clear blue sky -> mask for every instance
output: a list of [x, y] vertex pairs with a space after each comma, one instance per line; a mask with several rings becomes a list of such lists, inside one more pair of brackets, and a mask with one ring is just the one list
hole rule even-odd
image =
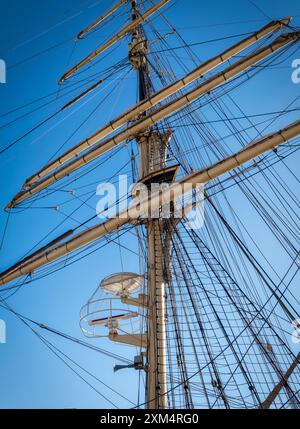
[[[124, 17], [77, 45], [72, 55], [73, 44], [72, 37], [109, 7], [111, 1], [63, 0], [1, 0], [0, 55], [8, 64], [7, 85], [0, 85], [0, 115], [39, 97], [57, 90], [57, 81], [70, 64], [75, 62], [97, 45], [97, 40], [106, 38], [124, 21]], [[0, 407], [106, 408], [108, 404], [64, 366], [20, 321], [0, 308], [0, 319], [5, 319], [7, 326], [7, 344], [0, 346]], [[22, 288], [9, 302], [20, 313], [77, 337], [82, 337], [79, 325], [79, 310], [91, 295], [103, 277], [122, 269], [118, 247], [113, 244], [74, 265]], [[258, 10], [247, 0], [236, 0], [203, 2], [196, 0], [177, 0], [166, 14], [188, 43], [192, 43], [254, 31], [268, 21], [266, 14], [272, 18], [280, 18], [290, 15], [295, 16], [293, 24], [300, 26], [300, 3], [296, 0], [255, 0], [264, 12]], [[62, 123], [50, 122], [51, 131], [46, 133], [48, 126], [16, 145], [13, 149], [0, 156], [0, 177], [1, 181], [0, 206], [4, 206], [19, 189], [24, 180], [44, 164], [76, 127], [94, 109], [92, 102]], [[61, 214], [52, 210], [28, 210], [12, 216], [1, 252], [1, 269], [14, 262], [28, 251], [52, 227], [64, 218]], [[293, 85], [290, 78], [291, 70], [286, 63], [283, 67], [267, 73], [265, 77], [242, 91], [242, 105], [249, 114], [280, 110], [300, 93], [300, 86]], [[112, 371], [113, 361], [95, 352], [83, 349], [49, 334], [47, 338], [58, 346], [106, 383], [111, 385], [124, 395], [136, 401], [137, 374], [130, 370], [114, 375]], [[135, 74], [131, 73], [121, 86], [118, 99], [114, 100], [114, 104], [101, 108], [70, 141], [69, 145], [78, 141], [136, 101]], [[0, 146], [5, 146], [28, 130], [37, 122], [55, 111], [55, 106], [51, 106], [6, 128], [0, 128]], [[203, 60], [232, 44], [230, 39], [214, 44], [196, 46], [195, 51]], [[100, 181], [118, 169], [118, 165], [125, 163], [128, 152], [124, 149], [119, 160], [112, 160], [95, 178]], [[127, 53], [126, 40], [98, 65], [106, 67], [125, 57]], [[94, 340], [94, 344], [130, 357], [134, 357], [134, 351], [113, 345], [107, 340]], [[127, 271], [138, 270], [138, 258], [124, 250], [123, 257]], [[97, 388], [121, 407], [131, 405], [117, 397], [98, 383]], [[63, 41], [67, 41], [62, 46], [24, 62], [28, 57]], [[0, 117], [0, 127], [16, 116]], [[0, 218], [2, 232], [5, 225], [6, 215], [1, 211]], [[123, 242], [133, 248], [136, 244], [128, 236]], [[267, 240], [262, 244], [266, 252], [272, 251]], [[90, 216], [91, 210], [76, 215], [81, 220], [81, 215]], [[155, 20], [158, 28], [163, 28], [162, 24]], [[55, 204], [55, 200], [50, 198], [49, 204]], [[66, 228], [65, 224], [58, 232], [63, 232]], [[253, 231], [258, 226], [252, 221]], [[292, 115], [286, 121], [294, 120]]]

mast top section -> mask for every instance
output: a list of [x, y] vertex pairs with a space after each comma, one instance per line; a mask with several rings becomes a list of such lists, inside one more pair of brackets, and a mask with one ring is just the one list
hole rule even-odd
[[153, 6], [147, 11], [146, 11], [144, 15], [140, 15], [133, 21], [128, 24], [106, 42], [90, 54], [79, 63], [73, 67], [62, 76], [59, 83], [62, 83], [91, 61], [113, 45], [119, 40], [132, 31], [140, 24], [147, 19], [152, 15], [159, 9], [171, 0], [161, 0], [160, 2]]
[[[280, 29], [288, 24], [291, 18], [283, 18], [283, 19], [271, 22], [246, 38], [237, 43], [216, 56], [201, 64], [184, 77], [162, 89], [146, 100], [142, 101], [117, 117], [111, 122], [105, 125], [90, 136], [69, 149], [57, 158], [46, 165], [40, 170], [29, 178], [24, 184], [22, 190], [26, 190], [34, 186], [36, 182], [53, 172], [74, 158], [84, 151], [123, 126], [127, 123], [138, 117], [147, 110], [153, 107], [178, 91], [189, 85], [197, 79], [202, 78], [205, 74], [244, 50], [269, 34]], [[19, 202], [13, 201], [11, 207], [15, 206]]]

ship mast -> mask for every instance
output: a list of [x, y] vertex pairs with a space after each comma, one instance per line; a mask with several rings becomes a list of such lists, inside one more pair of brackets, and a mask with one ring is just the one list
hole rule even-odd
[[[162, 222], [158, 219], [150, 219], [146, 222], [147, 246], [147, 286], [148, 340], [146, 373], [147, 405], [149, 409], [167, 409], [166, 338], [166, 297], [164, 277], [164, 264], [162, 236]], [[141, 180], [164, 167], [165, 161], [165, 141], [166, 135], [155, 132], [152, 128], [147, 128], [142, 135], [137, 136], [139, 147], [139, 175]], [[146, 56], [147, 43], [139, 25], [132, 31], [132, 42], [129, 51], [129, 59], [138, 72], [139, 88], [139, 101], [143, 101], [151, 95], [151, 84]], [[137, 0], [132, 0], [132, 17], [133, 23], [138, 17], [138, 9]]]
[[[275, 53], [298, 42], [300, 38], [300, 31], [285, 32], [266, 45], [249, 53], [218, 72], [203, 79], [204, 75], [267, 36], [287, 26], [289, 18], [273, 21], [215, 57], [201, 64], [185, 76], [158, 91], [154, 92], [149, 72], [147, 59], [148, 49], [142, 23], [170, 0], [162, 0], [142, 15], [137, 0], [120, 0], [116, 5], [80, 33], [77, 38], [82, 38], [127, 1], [131, 2], [131, 22], [64, 75], [60, 81], [67, 80], [80, 69], [126, 35], [132, 35], [129, 47], [129, 61], [137, 72], [139, 88], [139, 103], [115, 118], [92, 135], [69, 149], [27, 180], [22, 189], [6, 207], [13, 208], [36, 194], [129, 139], [135, 138], [139, 149], [139, 181], [151, 190], [151, 185], [168, 182], [173, 182], [169, 189], [159, 188], [146, 197], [139, 195], [130, 208], [122, 210], [114, 217], [76, 233], [76, 229], [68, 231], [0, 273], [0, 286], [25, 275], [30, 276], [39, 268], [47, 265], [112, 233], [130, 223], [145, 230], [147, 257], [146, 264], [146, 295], [142, 294], [137, 298], [129, 295], [117, 295], [123, 304], [143, 308], [147, 317], [147, 335], [124, 332], [122, 336], [118, 331], [118, 317], [132, 317], [133, 313], [106, 317], [92, 320], [92, 325], [100, 324], [109, 329], [108, 339], [123, 344], [128, 344], [144, 349], [140, 356], [136, 356], [134, 364], [125, 368], [145, 369], [146, 379], [146, 409], [169, 409], [167, 376], [172, 376], [172, 353], [170, 349], [170, 328], [172, 324], [173, 299], [172, 282], [177, 282], [176, 266], [172, 260], [173, 274], [171, 278], [170, 257], [171, 240], [177, 224], [193, 207], [194, 203], [185, 205], [179, 217], [171, 214], [172, 219], [163, 219], [162, 213], [164, 201], [169, 201], [171, 195], [174, 202], [185, 195], [184, 188], [188, 183], [196, 193], [199, 184], [206, 184], [244, 165], [259, 156], [288, 143], [290, 139], [300, 136], [300, 119], [284, 128], [253, 141], [238, 151], [200, 170], [194, 170], [179, 180], [175, 181], [178, 166], [166, 166], [166, 155], [171, 135], [171, 130], [161, 131], [158, 122], [179, 111]], [[299, 361], [299, 354], [284, 373], [278, 369], [272, 356], [267, 355], [266, 359], [279, 376], [279, 381], [258, 406], [269, 409], [284, 388], [290, 394], [287, 383]], [[265, 351], [262, 334], [251, 324], [238, 307], [238, 314], [244, 327], [254, 338], [259, 347]], [[100, 85], [101, 80], [65, 106], [62, 110], [71, 106]], [[223, 393], [222, 380], [211, 378], [211, 386]], [[167, 325], [167, 306], [166, 285], [170, 293], [171, 302], [168, 308], [171, 322]], [[194, 87], [173, 99], [169, 97], [193, 83]], [[181, 379], [183, 388], [188, 392], [188, 378], [184, 372]], [[195, 326], [202, 326], [201, 318], [195, 313]], [[206, 256], [201, 253], [201, 257], [212, 272], [212, 268]], [[216, 357], [209, 352], [209, 363], [215, 363]], [[187, 408], [193, 406], [193, 402], [186, 397]], [[243, 367], [244, 354], [242, 360], [238, 360], [238, 368]], [[184, 269], [182, 272], [184, 283], [188, 285]], [[223, 288], [223, 280], [216, 275], [216, 279]], [[250, 391], [255, 391], [250, 379], [248, 386]], [[228, 283], [227, 297], [232, 289], [231, 283]], [[219, 317], [216, 322], [226, 331]], [[175, 211], [174, 203], [171, 202], [170, 212]], [[193, 297], [188, 288], [189, 299], [193, 302]], [[169, 375], [167, 371], [167, 357], [171, 357], [168, 363]], [[169, 381], [170, 391], [174, 389]], [[201, 367], [193, 376], [201, 372]], [[228, 406], [226, 397], [224, 403]], [[141, 213], [136, 217], [135, 212]], [[158, 106], [166, 100], [165, 104]]]

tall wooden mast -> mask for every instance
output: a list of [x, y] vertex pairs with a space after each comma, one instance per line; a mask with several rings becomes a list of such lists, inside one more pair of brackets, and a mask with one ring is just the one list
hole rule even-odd
[[[155, 183], [175, 180], [176, 166], [166, 168], [166, 153], [171, 134], [170, 130], [161, 132], [157, 123], [213, 90], [283, 48], [300, 40], [300, 31], [286, 31], [266, 46], [257, 49], [215, 74], [203, 79], [203, 75], [236, 55], [262, 38], [288, 25], [288, 18], [270, 23], [217, 56], [203, 63], [184, 77], [155, 93], [152, 88], [147, 59], [147, 43], [141, 23], [170, 0], [161, 0], [142, 15], [139, 10], [138, 0], [120, 0], [117, 4], [78, 35], [79, 39], [85, 36], [127, 1], [131, 3], [132, 20], [119, 32], [64, 75], [61, 82], [67, 79], [127, 34], [133, 36], [129, 48], [129, 60], [137, 71], [139, 86], [139, 103], [117, 117], [92, 135], [52, 161], [26, 181], [22, 189], [7, 207], [12, 208], [105, 153], [129, 138], [135, 137], [139, 147], [139, 180], [149, 188]], [[120, 294], [122, 303], [146, 309], [147, 319], [147, 333], [119, 335], [115, 321], [119, 315], [93, 320], [93, 324], [105, 320], [114, 321], [109, 326], [109, 338], [113, 341], [136, 346], [146, 350], [147, 362], [143, 363], [144, 351], [136, 365], [127, 366], [146, 370], [146, 409], [168, 409], [166, 328], [167, 324], [166, 285], [171, 282], [170, 261], [170, 247], [175, 219], [164, 220], [162, 215], [163, 201], [172, 195], [173, 201], [184, 196], [184, 185], [190, 184], [194, 190], [201, 184], [205, 184], [233, 170], [300, 135], [300, 119], [286, 127], [252, 142], [239, 151], [201, 170], [195, 171], [173, 183], [169, 190], [162, 188], [156, 192], [133, 201], [132, 210], [126, 208], [114, 217], [75, 234], [75, 230], [70, 230], [15, 264], [0, 274], [0, 286], [25, 275], [32, 275], [36, 269], [53, 262], [119, 229], [129, 223], [143, 226], [146, 232], [147, 248], [147, 296], [141, 295], [137, 298]], [[285, 373], [275, 367], [272, 358], [267, 359], [280, 377], [279, 381], [263, 402], [259, 401], [262, 408], [268, 408], [273, 404], [295, 369], [299, 360], [299, 354], [293, 361]], [[162, 106], [157, 106], [172, 95], [191, 84], [193, 81], [196, 85], [187, 92], [179, 94], [177, 98], [168, 101]], [[65, 106], [69, 107], [99, 85], [100, 81]], [[194, 207], [192, 203], [183, 207], [179, 220]], [[246, 319], [242, 318], [251, 334], [256, 334]], [[212, 379], [212, 387], [223, 387], [216, 380]], [[256, 335], [259, 346], [264, 346]], [[190, 378], [183, 375], [184, 383]], [[187, 407], [194, 405], [187, 400]], [[133, 214], [137, 211], [141, 214], [137, 217]], [[173, 275], [176, 282], [176, 268]], [[253, 392], [253, 384], [248, 387]]]
[[[160, 219], [149, 219], [146, 223], [148, 256], [147, 257], [147, 292], [148, 338], [146, 376], [147, 380], [146, 386], [147, 408], [163, 409], [167, 408], [167, 398], [166, 393], [167, 389], [166, 374], [166, 314], [165, 307], [166, 303], [164, 277], [164, 264], [162, 236], [162, 223]], [[164, 165], [166, 159], [163, 159], [165, 151], [161, 150], [163, 145], [164, 135], [156, 132], [152, 129], [148, 127], [142, 134], [138, 136], [139, 148], [139, 152], [140, 180], [161, 169]], [[132, 35], [132, 41], [129, 52], [129, 57], [132, 64], [138, 71], [139, 87], [139, 96], [140, 102], [151, 96], [151, 84], [146, 57], [147, 43], [141, 31], [141, 27], [139, 26], [134, 28]], [[132, 0], [132, 17], [133, 23], [138, 17], [138, 9], [137, 0]]]

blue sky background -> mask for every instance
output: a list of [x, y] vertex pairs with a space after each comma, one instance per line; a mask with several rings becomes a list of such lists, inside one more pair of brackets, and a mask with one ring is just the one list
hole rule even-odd
[[[111, 1], [47, 0], [1, 0], [0, 55], [7, 63], [7, 85], [0, 85], [0, 115], [47, 94], [57, 91], [57, 81], [67, 68], [88, 53], [124, 23], [124, 16], [119, 18], [108, 27], [76, 45], [75, 52], [72, 37], [109, 7]], [[0, 346], [0, 407], [106, 408], [108, 403], [73, 374], [15, 317], [0, 308], [0, 318], [5, 320], [7, 327], [7, 344]], [[9, 301], [16, 311], [82, 339], [79, 325], [79, 310], [91, 295], [103, 277], [122, 270], [118, 245], [112, 244], [74, 265], [22, 288]], [[256, 0], [264, 12], [258, 10], [247, 0], [237, 0], [202, 2], [194, 0], [177, 0], [165, 13], [189, 44], [256, 30], [268, 21], [266, 14], [273, 19], [290, 15], [294, 16], [293, 25], [300, 26], [300, 5], [298, 0]], [[47, 126], [19, 143], [11, 150], [0, 156], [0, 207], [4, 206], [19, 189], [24, 180], [44, 164], [83, 119], [92, 112], [94, 105], [92, 101], [61, 124], [60, 117], [50, 124], [51, 132]], [[3, 246], [0, 252], [1, 270], [21, 257], [52, 227], [65, 218], [55, 210], [36, 209], [15, 214], [11, 217]], [[242, 89], [237, 95], [242, 106], [248, 114], [281, 110], [300, 93], [300, 85], [291, 84], [291, 65], [287, 63], [271, 72], [267, 71], [264, 77]], [[47, 333], [47, 338], [106, 383], [113, 386], [124, 395], [136, 401], [137, 374], [130, 370], [112, 374], [113, 361], [95, 352], [83, 349]], [[117, 98], [97, 111], [81, 130], [70, 140], [68, 146], [86, 136], [136, 101], [136, 77], [132, 72], [121, 82]], [[42, 111], [25, 118], [8, 127], [2, 127], [17, 115], [0, 117], [0, 146], [4, 147], [24, 133], [43, 118], [57, 110], [55, 103]], [[120, 155], [93, 176], [99, 182], [113, 174], [128, 158], [128, 150], [123, 149]], [[200, 45], [193, 49], [203, 60], [233, 44], [231, 40], [221, 40], [216, 44]], [[126, 57], [128, 39], [124, 40], [97, 67], [98, 71]], [[135, 351], [114, 345], [106, 340], [93, 340], [93, 343], [131, 358]], [[138, 271], [138, 258], [123, 250], [122, 258], [127, 271]], [[120, 407], [129, 407], [129, 403], [118, 398], [98, 383], [97, 388]], [[23, 61], [44, 49], [64, 41], [67, 43], [27, 61]], [[272, 252], [271, 239], [266, 236], [261, 245], [265, 252]], [[282, 260], [280, 255], [272, 254], [273, 260], [282, 265], [282, 273], [288, 265], [288, 260]], [[127, 235], [123, 242], [136, 251], [136, 242]], [[259, 226], [254, 218], [248, 218], [250, 231], [256, 231]], [[77, 213], [76, 219], [82, 220], [91, 215], [91, 210]], [[1, 230], [5, 227], [6, 213], [0, 212]], [[97, 101], [108, 89], [100, 89], [95, 97]], [[291, 159], [291, 166], [295, 167], [300, 159]], [[290, 115], [283, 123], [291, 122], [296, 116]], [[57, 233], [65, 231], [70, 224], [66, 223]], [[165, 27], [159, 21], [154, 21], [158, 29]], [[48, 205], [55, 205], [55, 198], [51, 197]], [[236, 207], [242, 215], [244, 207]]]

